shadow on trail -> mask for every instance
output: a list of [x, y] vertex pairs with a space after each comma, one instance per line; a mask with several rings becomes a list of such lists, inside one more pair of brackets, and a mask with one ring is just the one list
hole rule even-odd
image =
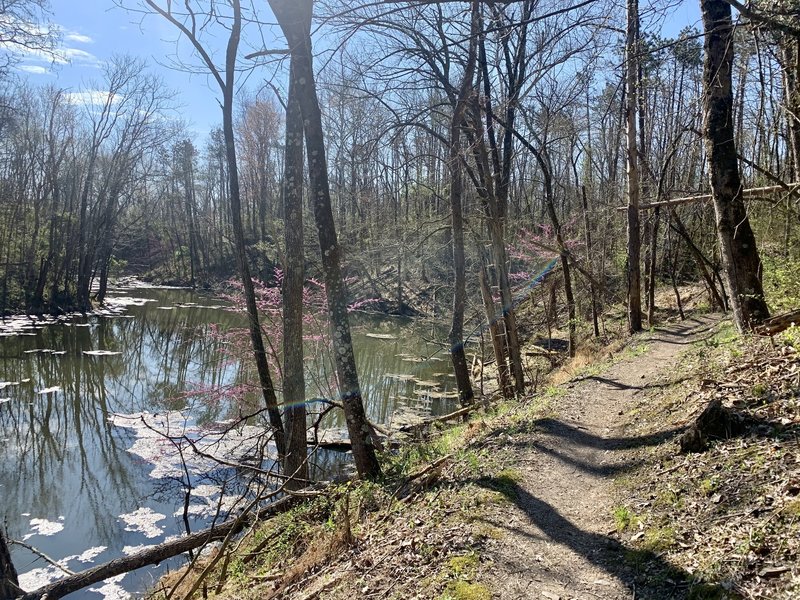
[[632, 437], [603, 437], [596, 435], [581, 427], [553, 418], [544, 418], [532, 422], [533, 430], [566, 439], [575, 444], [602, 450], [614, 450], [656, 446], [670, 440], [685, 430], [685, 426], [671, 428], [647, 435]]
[[[647, 341], [660, 342], [677, 345], [690, 345], [694, 343], [701, 342], [713, 338], [716, 334], [715, 330], [718, 323], [704, 321], [692, 318], [685, 321], [679, 326], [673, 326], [668, 328], [658, 327], [653, 331], [653, 335], [648, 338]], [[708, 334], [702, 337], [696, 337], [702, 334]]]
[[632, 469], [642, 464], [642, 460], [628, 461], [623, 463], [611, 461], [605, 464], [594, 464], [569, 453], [570, 447], [581, 446], [601, 451], [613, 451], [641, 447], [657, 446], [672, 439], [684, 431], [685, 427], [668, 429], [651, 435], [635, 437], [600, 437], [574, 425], [553, 418], [545, 418], [532, 423], [532, 430], [540, 434], [545, 434], [542, 439], [537, 437], [511, 442], [515, 446], [532, 448], [586, 473], [599, 476], [613, 476]]
[[[737, 598], [720, 585], [698, 582], [687, 572], [672, 565], [653, 551], [633, 548], [610, 536], [583, 531], [562, 515], [549, 504], [534, 496], [510, 478], [500, 476], [473, 480], [478, 485], [501, 493], [525, 513], [531, 523], [553, 542], [569, 548], [631, 589], [634, 598], [646, 599], [683, 598]], [[492, 525], [506, 529], [512, 528], [506, 523], [497, 523], [487, 519], [481, 519]], [[534, 535], [526, 535], [532, 538], [539, 537]]]
[[639, 391], [643, 390], [665, 388], [687, 381], [690, 378], [686, 377], [676, 380], [658, 383], [649, 383], [642, 386], [626, 384], [616, 380], [594, 375], [576, 378], [574, 382], [595, 381], [604, 384], [615, 389], [624, 390], [635, 390]]

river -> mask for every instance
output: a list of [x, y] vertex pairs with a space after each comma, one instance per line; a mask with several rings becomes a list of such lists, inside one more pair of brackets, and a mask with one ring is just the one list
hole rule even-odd
[[[241, 419], [258, 408], [258, 399], [245, 386], [251, 380], [250, 367], [230, 353], [230, 339], [222, 334], [245, 325], [242, 316], [227, 309], [221, 301], [186, 290], [142, 288], [114, 291], [105, 315], [80, 316], [45, 324], [20, 319], [0, 337], [0, 512], [10, 538], [24, 541], [71, 570], [78, 571], [162, 541], [201, 528], [233, 508], [243, 482], [234, 470], [197, 456], [187, 456], [187, 446], [174, 442], [179, 436], [199, 445], [208, 454], [252, 460], [253, 440], [263, 438], [260, 418]], [[442, 414], [455, 407], [446, 353], [428, 339], [443, 337], [406, 319], [358, 315], [353, 318], [354, 345], [369, 418], [377, 423], [388, 423], [409, 411], [415, 414]], [[138, 571], [74, 594], [71, 598], [122, 598], [143, 592], [173, 563]], [[22, 587], [30, 590], [64, 574], [17, 544], [11, 549]], [[329, 396], [330, 369], [314, 348], [307, 364], [308, 397]], [[348, 454], [325, 451], [313, 455], [314, 474], [321, 479], [333, 476], [347, 465]], [[343, 417], [332, 411], [322, 427], [342, 427]], [[261, 465], [274, 452], [270, 444], [262, 444]], [[185, 508], [187, 481], [192, 493]]]

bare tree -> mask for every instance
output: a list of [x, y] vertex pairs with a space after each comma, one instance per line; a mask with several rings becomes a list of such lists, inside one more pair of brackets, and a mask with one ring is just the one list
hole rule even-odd
[[736, 146], [734, 140], [732, 74], [734, 40], [731, 7], [725, 0], [700, 0], [705, 31], [704, 94], [704, 111], [705, 115], [704, 134], [709, 160], [710, 180], [716, 215], [716, 226], [725, 277], [730, 297], [730, 302], [737, 329], [743, 333], [750, 330], [753, 325], [769, 316], [762, 285], [762, 264], [743, 198]]
[[45, 22], [49, 12], [49, 0], [0, 0], [0, 48], [7, 50], [0, 59], [0, 76], [5, 75], [8, 67], [16, 62], [22, 55], [32, 52], [55, 58], [54, 47], [57, 40], [57, 33], [55, 29]]
[[625, 65], [626, 89], [627, 186], [628, 194], [627, 225], [627, 272], [628, 326], [631, 333], [642, 330], [640, 255], [641, 245], [639, 215], [640, 186], [639, 175], [639, 161], [637, 137], [638, 82], [640, 45], [638, 0], [627, 0], [626, 59]]
[[299, 0], [289, 3], [279, 0], [268, 1], [288, 42], [292, 59], [292, 84], [296, 86], [297, 95], [304, 126], [309, 178], [322, 259], [337, 376], [354, 458], [359, 475], [366, 478], [374, 478], [380, 475], [380, 467], [371, 438], [372, 432], [365, 413], [352, 344], [347, 306], [347, 298], [341, 271], [341, 255], [332, 212], [321, 112], [315, 84], [311, 38], [312, 0]]
[[[276, 446], [280, 455], [284, 456], [286, 451], [283, 426], [276, 395], [269, 369], [245, 244], [236, 153], [235, 134], [233, 124], [234, 89], [237, 55], [241, 32], [242, 14], [239, 0], [231, 0], [231, 22], [223, 70], [218, 68], [199, 38], [201, 25], [198, 25], [198, 15], [186, 4], [184, 13], [175, 13], [171, 1], [164, 8], [154, 0], [145, 0], [147, 6], [174, 26], [190, 42], [219, 87], [222, 94], [223, 129], [228, 176], [232, 227], [234, 234], [236, 259], [242, 282], [248, 317], [248, 327], [262, 393], [269, 415], [270, 424], [275, 431]], [[205, 24], [209, 22], [201, 17], [201, 22]]]
[[[284, 230], [285, 252], [283, 287], [283, 391], [287, 436], [287, 455], [285, 463], [285, 472], [299, 479], [307, 479], [305, 389], [303, 351], [303, 297], [304, 277], [303, 192], [303, 121], [293, 74], [296, 59], [291, 57], [289, 89], [286, 110], [285, 150], [283, 188]], [[290, 481], [290, 487], [302, 487]]]
[[450, 149], [449, 153], [450, 189], [449, 197], [451, 211], [454, 285], [452, 318], [449, 336], [450, 350], [460, 401], [463, 407], [470, 404], [474, 397], [464, 350], [463, 328], [466, 299], [463, 200], [463, 188], [461, 130], [465, 126], [470, 97], [474, 92], [473, 82], [477, 59], [477, 36], [480, 24], [479, 17], [480, 2], [474, 1], [472, 5], [469, 47], [450, 125]]

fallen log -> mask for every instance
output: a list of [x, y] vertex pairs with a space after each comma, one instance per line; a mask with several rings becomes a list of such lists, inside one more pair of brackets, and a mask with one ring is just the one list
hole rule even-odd
[[713, 399], [697, 417], [694, 422], [679, 440], [681, 453], [696, 452], [704, 452], [708, 447], [708, 441], [715, 439], [728, 439], [743, 432], [745, 427], [743, 419], [739, 414], [724, 407], [719, 399]]
[[200, 547], [211, 542], [224, 539], [230, 534], [239, 533], [252, 519], [262, 519], [285, 511], [292, 507], [299, 499], [290, 495], [256, 511], [251, 515], [243, 514], [208, 529], [168, 542], [142, 550], [132, 555], [115, 559], [59, 580], [22, 595], [9, 596], [21, 600], [56, 600], [74, 592], [114, 576], [129, 572], [150, 565], [155, 565], [165, 560]]
[[416, 431], [414, 430], [422, 429], [435, 423], [448, 421], [466, 415], [479, 409], [481, 406], [476, 403], [447, 414], [426, 419], [418, 423], [414, 423], [400, 427], [399, 430], [406, 433]]
[[756, 334], [764, 336], [773, 336], [795, 325], [800, 327], [800, 308], [771, 318], [766, 320], [754, 328]]

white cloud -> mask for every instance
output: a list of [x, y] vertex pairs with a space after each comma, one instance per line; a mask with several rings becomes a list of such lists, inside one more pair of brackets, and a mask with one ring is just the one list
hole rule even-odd
[[51, 51], [35, 48], [11, 48], [6, 44], [0, 43], [0, 48], [5, 48], [11, 50], [15, 50], [18, 55], [23, 57], [28, 60], [64, 65], [70, 63], [85, 66], [99, 67], [102, 63], [96, 56], [86, 51], [75, 48], [57, 48]]
[[100, 61], [95, 55], [80, 49], [74, 48], [62, 48], [58, 50], [58, 54], [64, 57], [69, 62], [87, 65], [99, 65]]
[[[70, 92], [65, 95], [66, 101], [74, 105], [104, 105], [109, 99], [109, 90], [95, 90], [85, 90], [77, 92]], [[121, 95], [117, 95], [111, 98], [111, 104], [115, 103], [122, 99]]]
[[95, 42], [92, 38], [86, 35], [76, 32], [66, 32], [63, 38], [71, 42], [88, 44]]
[[42, 66], [36, 65], [20, 65], [17, 69], [36, 75], [48, 75], [52, 74], [50, 70]]

